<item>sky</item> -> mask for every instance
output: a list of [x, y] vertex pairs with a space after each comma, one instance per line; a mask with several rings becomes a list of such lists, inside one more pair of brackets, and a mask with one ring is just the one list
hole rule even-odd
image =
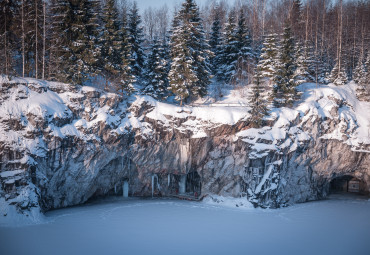
[[[185, 1], [183, 0], [136, 0], [137, 3], [141, 11], [145, 10], [148, 7], [152, 7], [157, 8], [163, 6], [165, 3], [169, 8], [169, 10], [173, 10], [173, 7], [180, 4]], [[196, 0], [196, 2], [200, 5], [201, 5], [207, 2], [207, 0]]]

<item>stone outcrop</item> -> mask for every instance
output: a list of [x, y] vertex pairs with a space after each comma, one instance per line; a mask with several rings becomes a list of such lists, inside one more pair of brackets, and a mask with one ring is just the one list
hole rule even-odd
[[[215, 194], [223, 196], [244, 197], [256, 206], [274, 208], [296, 203], [325, 198], [328, 194], [330, 181], [339, 176], [352, 175], [366, 184], [365, 192], [370, 192], [370, 145], [365, 138], [361, 140], [356, 136], [361, 124], [354, 118], [342, 118], [343, 111], [356, 112], [345, 100], [326, 95], [312, 102], [310, 107], [302, 106], [308, 99], [295, 108], [274, 111], [266, 122], [270, 125], [260, 129], [253, 129], [249, 127], [247, 110], [232, 122], [213, 121], [201, 113], [207, 112], [208, 108], [180, 107], [159, 103], [148, 97], [139, 97], [130, 102], [119, 95], [103, 92], [92, 88], [27, 80], [22, 82], [16, 81], [1, 84], [0, 141], [0, 203], [17, 208], [18, 212], [23, 213], [37, 207], [43, 211], [80, 204], [94, 197], [110, 195], [122, 195], [122, 186], [125, 181], [129, 183], [129, 195], [138, 196], [169, 196], [179, 192], [182, 178], [193, 192], [198, 191], [201, 196]], [[330, 111], [319, 103], [325, 98], [325, 105], [331, 104]], [[185, 175], [192, 176], [185, 181]]]

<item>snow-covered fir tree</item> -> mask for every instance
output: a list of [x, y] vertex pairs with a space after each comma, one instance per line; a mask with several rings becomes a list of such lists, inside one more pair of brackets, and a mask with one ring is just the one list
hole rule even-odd
[[346, 84], [348, 81], [348, 77], [345, 69], [343, 63], [343, 59], [340, 64], [337, 57], [335, 64], [332, 70], [328, 79], [331, 83], [333, 83], [338, 86]]
[[121, 41], [120, 47], [121, 46], [120, 52], [121, 52], [120, 56], [122, 61], [121, 64], [121, 71], [119, 74], [119, 80], [120, 78], [119, 86], [123, 93], [125, 91], [129, 95], [136, 91], [133, 84], [137, 81], [133, 71], [132, 64], [132, 46], [130, 42], [130, 34], [127, 27], [127, 18], [124, 12], [122, 19], [121, 27], [120, 31]]
[[133, 74], [137, 77], [141, 77], [143, 73], [143, 69], [145, 60], [144, 52], [142, 48], [143, 38], [143, 29], [141, 25], [141, 16], [140, 16], [136, 1], [135, 1], [129, 11], [128, 16], [128, 26], [129, 38], [129, 42], [131, 46], [131, 66]]
[[8, 76], [13, 75], [15, 71], [14, 68], [14, 58], [16, 51], [16, 47], [14, 33], [12, 29], [14, 25], [15, 10], [17, 2], [13, 0], [7, 1], [0, 1], [0, 61], [0, 69], [1, 73]]
[[167, 45], [161, 44], [158, 39], [154, 38], [146, 63], [146, 71], [147, 69], [146, 78], [146, 86], [143, 92], [146, 94], [151, 96], [157, 99], [162, 99], [166, 97], [168, 93], [167, 94], [167, 89], [169, 85], [168, 80], [168, 76], [169, 68], [167, 58], [166, 49]]
[[278, 52], [278, 63], [274, 78], [275, 85], [274, 86], [274, 104], [276, 107], [285, 106], [290, 106], [294, 101], [296, 97], [297, 93], [296, 89], [296, 85], [294, 81], [295, 61], [294, 57], [295, 55], [295, 45], [291, 31], [290, 25], [286, 22], [284, 27], [284, 31]]
[[107, 0], [103, 9], [103, 14], [102, 16], [104, 27], [103, 33], [101, 39], [102, 50], [101, 59], [102, 69], [102, 73], [106, 80], [106, 86], [109, 80], [114, 80], [118, 75], [121, 70], [122, 58], [122, 46], [121, 39], [122, 41], [122, 36], [120, 28], [120, 22], [116, 5], [115, 0]]
[[186, 0], [182, 5], [182, 7], [179, 12], [175, 15], [173, 24], [171, 40], [170, 44], [171, 48], [171, 58], [172, 62], [169, 74], [170, 89], [176, 96], [176, 100], [180, 101], [181, 104], [190, 97], [201, 97], [205, 96], [207, 92], [207, 88], [210, 83], [210, 76], [209, 59], [211, 54], [209, 50], [209, 46], [206, 42], [199, 10], [194, 0]]
[[365, 100], [370, 101], [370, 52], [368, 52], [367, 57], [364, 63], [362, 65], [361, 57], [363, 60], [363, 54], [360, 58], [358, 62], [358, 65], [355, 70], [354, 77], [357, 79], [355, 80], [358, 84], [358, 87], [356, 92], [358, 97], [363, 100]]
[[366, 81], [369, 87], [370, 87], [370, 51], [369, 53], [368, 51], [367, 56], [364, 66], [365, 66], [366, 76]]
[[39, 0], [25, 0], [20, 4], [23, 4], [23, 27], [25, 31], [23, 39], [24, 39], [24, 43], [23, 47], [24, 53], [24, 69], [26, 76], [32, 76], [30, 77], [40, 78], [42, 61], [41, 62], [42, 57], [43, 39], [42, 41], [43, 29], [43, 1]]
[[364, 56], [362, 51], [361, 53], [358, 60], [357, 64], [353, 72], [353, 79], [358, 85], [363, 86], [366, 82], [366, 71], [364, 61]]
[[254, 56], [252, 52], [252, 42], [249, 30], [246, 23], [246, 20], [243, 7], [241, 8], [238, 20], [238, 23], [235, 35], [236, 43], [236, 47], [238, 50], [236, 63], [232, 65], [233, 70], [233, 74], [231, 78], [231, 83], [237, 85], [244, 84], [248, 84], [249, 76], [253, 73], [254, 65]]
[[311, 82], [315, 81], [315, 77], [314, 76], [315, 72], [315, 68], [313, 58], [311, 54], [312, 52], [309, 47], [307, 41], [303, 47], [301, 43], [297, 43], [295, 49], [295, 64], [296, 68], [294, 74], [294, 78], [296, 85], [299, 85], [306, 82]]
[[211, 58], [211, 64], [212, 74], [216, 75], [218, 72], [219, 68], [222, 63], [222, 45], [221, 22], [220, 17], [221, 19], [219, 8], [220, 8], [219, 4], [214, 7], [213, 14], [213, 20], [212, 24], [210, 37], [209, 41], [210, 49], [213, 53], [213, 55]]
[[228, 16], [228, 20], [226, 24], [225, 23], [224, 42], [222, 48], [221, 58], [222, 64], [219, 69], [217, 76], [218, 80], [228, 82], [230, 82], [231, 77], [235, 74], [235, 67], [238, 57], [239, 50], [237, 41], [236, 36], [236, 13], [235, 9], [231, 9]]
[[95, 49], [97, 36], [96, 29], [96, 18], [94, 15], [94, 5], [89, 0], [83, 0], [76, 2], [67, 0], [61, 10], [65, 13], [63, 21], [62, 29], [65, 33], [65, 37], [69, 39], [65, 43], [63, 58], [64, 70], [64, 74], [67, 81], [76, 84], [83, 84], [93, 72], [99, 57], [98, 54], [99, 50]]
[[50, 0], [49, 5], [47, 17], [47, 23], [48, 25], [47, 30], [49, 31], [48, 40], [49, 44], [48, 75], [47, 75], [49, 80], [56, 80], [63, 81], [63, 64], [64, 66], [63, 57], [63, 52], [64, 54], [63, 45], [65, 44], [66, 38], [59, 35], [63, 34], [63, 28], [62, 28], [66, 13], [66, 9], [65, 7], [67, 3], [66, 0]]
[[276, 71], [277, 59], [278, 52], [277, 39], [277, 34], [270, 34], [266, 35], [264, 40], [259, 61], [257, 66], [260, 71], [263, 78], [272, 78], [274, 75]]
[[268, 111], [268, 99], [266, 93], [264, 84], [263, 79], [264, 78], [262, 74], [263, 73], [261, 69], [257, 67], [255, 71], [252, 88], [252, 92], [250, 96], [249, 96], [251, 108], [250, 112], [251, 114], [250, 122], [251, 120], [252, 127], [259, 128], [263, 125], [263, 118], [267, 115]]
[[328, 55], [326, 53], [322, 53], [321, 55], [316, 58], [317, 69], [316, 67], [315, 69], [316, 75], [317, 75], [317, 79], [318, 83], [326, 84], [330, 82], [328, 78], [329, 78], [330, 72], [330, 68], [328, 59], [329, 59]]

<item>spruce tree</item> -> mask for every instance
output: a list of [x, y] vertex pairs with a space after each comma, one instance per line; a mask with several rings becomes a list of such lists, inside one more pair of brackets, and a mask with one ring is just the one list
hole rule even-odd
[[366, 72], [364, 62], [364, 58], [363, 53], [361, 53], [358, 60], [357, 64], [353, 72], [353, 79], [358, 85], [363, 86], [366, 82]]
[[365, 78], [366, 76], [364, 83], [365, 91], [369, 99], [370, 99], [370, 52], [368, 52], [367, 57], [365, 64]]
[[315, 81], [314, 74], [315, 76], [315, 64], [311, 55], [310, 47], [306, 43], [304, 47], [303, 48], [301, 43], [297, 43], [296, 46], [295, 53], [296, 51], [295, 59], [295, 63], [296, 69], [294, 73], [294, 78], [296, 85], [299, 85], [306, 82], [311, 82]]
[[169, 74], [169, 79], [171, 91], [176, 95], [176, 98], [182, 106], [182, 102], [190, 97], [202, 97], [206, 95], [208, 86], [210, 82], [210, 72], [209, 63], [210, 51], [208, 50], [209, 46], [206, 42], [198, 7], [193, 0], [186, 0], [182, 5], [182, 7], [179, 12], [175, 15], [170, 45], [171, 47], [171, 56], [172, 62]]
[[295, 47], [289, 23], [285, 23], [284, 31], [280, 47], [279, 48], [278, 56], [279, 62], [276, 71], [274, 79], [275, 84], [274, 91], [274, 103], [276, 107], [285, 106], [290, 106], [294, 101], [296, 97], [297, 93], [296, 89], [296, 85], [294, 81], [295, 61], [294, 57], [295, 55]]
[[234, 8], [229, 13], [227, 22], [225, 26], [224, 40], [224, 44], [222, 48], [222, 53], [221, 57], [222, 61], [222, 65], [217, 75], [218, 80], [228, 82], [230, 82], [231, 78], [235, 73], [235, 66], [237, 62], [239, 50], [236, 35], [236, 13]]
[[[332, 70], [328, 79], [331, 83], [333, 83], [338, 86], [346, 84], [348, 82], [348, 78], [343, 64], [339, 65], [339, 63], [338, 59], [336, 59], [335, 64]], [[343, 62], [344, 61], [340, 62], [343, 63]]]
[[258, 69], [260, 70], [262, 78], [272, 78], [274, 75], [276, 71], [278, 48], [276, 38], [277, 38], [277, 34], [268, 34], [265, 38], [264, 40], [262, 49], [259, 62], [258, 65]]
[[329, 77], [330, 72], [330, 68], [328, 59], [329, 59], [328, 55], [325, 53], [321, 53], [323, 54], [316, 59], [317, 69], [315, 70], [317, 73], [318, 84], [319, 83], [325, 84], [329, 83], [328, 77]]
[[0, 4], [0, 64], [0, 70], [2, 74], [9, 76], [14, 74], [14, 59], [16, 51], [15, 44], [15, 36], [13, 32], [14, 27], [16, 2], [17, 1], [10, 0], [6, 1], [1, 1]]
[[147, 73], [146, 74], [146, 86], [144, 90], [144, 93], [153, 97], [157, 99], [162, 99], [166, 97], [167, 93], [167, 89], [169, 84], [168, 81], [168, 65], [165, 47], [165, 45], [161, 45], [155, 37], [147, 59], [146, 66]]
[[133, 59], [131, 55], [132, 51], [132, 46], [130, 42], [130, 35], [127, 26], [127, 18], [125, 14], [124, 13], [122, 20], [121, 28], [120, 30], [121, 42], [120, 46], [121, 46], [120, 52], [122, 53], [120, 54], [121, 60], [121, 71], [119, 75], [120, 80], [119, 85], [119, 86], [123, 93], [124, 91], [129, 95], [136, 91], [133, 84], [134, 83], [136, 82], [136, 78], [133, 72], [132, 65], [132, 63]]
[[47, 74], [49, 80], [55, 80], [64, 81], [64, 73], [63, 75], [64, 65], [63, 59], [64, 53], [64, 45], [66, 44], [67, 40], [65, 36], [59, 36], [64, 33], [63, 29], [65, 24], [63, 23], [65, 20], [67, 1], [65, 0], [50, 0], [47, 17], [48, 28], [46, 29], [50, 32], [48, 33], [49, 49], [49, 61], [48, 76]]
[[[357, 72], [356, 74], [356, 78], [358, 85], [357, 91], [357, 95], [360, 100], [363, 100], [370, 101], [370, 52], [369, 52], [365, 62], [361, 67], [356, 68]], [[359, 64], [357, 65], [360, 65], [361, 61], [359, 59]]]
[[43, 7], [42, 9], [43, 4], [41, 0], [24, 0], [23, 4], [24, 26], [25, 33], [24, 36], [24, 65], [25, 72], [28, 76], [38, 78], [41, 70], [41, 66], [42, 48], [43, 47], [41, 37], [42, 37], [43, 25], [42, 19]]
[[210, 41], [209, 39], [210, 49], [214, 54], [211, 58], [211, 64], [212, 74], [216, 75], [218, 72], [219, 68], [222, 63], [222, 46], [221, 41], [222, 43], [221, 32], [221, 24], [219, 7], [220, 6], [216, 5], [213, 11], [214, 11], [213, 20], [211, 30]]
[[300, 39], [300, 35], [302, 35], [302, 31], [304, 27], [303, 25], [302, 12], [302, 5], [301, 0], [293, 0], [290, 11], [290, 24], [292, 31], [293, 36], [298, 39]]
[[129, 12], [128, 19], [129, 42], [131, 46], [131, 59], [132, 57], [131, 65], [133, 74], [137, 77], [142, 76], [145, 59], [144, 53], [142, 48], [143, 38], [143, 29], [141, 26], [141, 19], [138, 8], [135, 1], [132, 7]]
[[252, 87], [252, 93], [249, 97], [250, 101], [251, 109], [250, 111], [251, 115], [250, 121], [251, 120], [252, 127], [259, 128], [263, 125], [263, 119], [265, 115], [266, 117], [268, 110], [268, 100], [266, 96], [266, 93], [265, 88], [263, 84], [263, 78], [262, 71], [261, 69], [257, 67], [255, 71], [254, 79]]
[[95, 48], [98, 35], [96, 31], [96, 19], [94, 7], [91, 1], [87, 0], [75, 1], [70, 0], [66, 1], [63, 0], [59, 5], [59, 11], [62, 15], [62, 23], [60, 24], [60, 28], [64, 33], [65, 38], [63, 41], [63, 51], [60, 62], [63, 64], [64, 73], [60, 77], [64, 77], [64, 81], [70, 82], [74, 84], [82, 84], [90, 78], [91, 73], [95, 73], [96, 64], [99, 58], [99, 50]]
[[105, 78], [107, 86], [109, 81], [114, 81], [119, 74], [121, 70], [122, 59], [121, 54], [122, 47], [120, 26], [120, 22], [118, 18], [118, 11], [115, 5], [115, 0], [107, 0], [103, 9], [103, 13], [102, 18], [104, 26], [103, 33], [101, 39], [102, 50], [101, 59], [101, 63], [102, 73]]
[[230, 81], [234, 84], [239, 84], [248, 83], [249, 74], [253, 72], [249, 69], [255, 64], [253, 63], [254, 57], [252, 53], [252, 43], [249, 30], [247, 27], [246, 22], [245, 16], [243, 7], [241, 8], [238, 20], [238, 23], [235, 35], [236, 43], [236, 47], [238, 50], [237, 59], [233, 66], [234, 70], [233, 69], [233, 74]]

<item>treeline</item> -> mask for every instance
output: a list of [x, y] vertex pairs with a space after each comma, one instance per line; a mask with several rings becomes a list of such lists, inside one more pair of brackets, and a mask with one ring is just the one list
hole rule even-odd
[[162, 99], [174, 94], [181, 103], [206, 94], [212, 77], [222, 82], [240, 86], [254, 83], [252, 100], [260, 107], [255, 112], [263, 112], [265, 107], [262, 96], [271, 89], [269, 99], [277, 106], [289, 105], [297, 98], [296, 85], [307, 81], [321, 83], [333, 82], [338, 85], [353, 79], [364, 85], [370, 78], [370, 36], [370, 0], [341, 1], [317, 0], [303, 2], [299, 0], [283, 0], [279, 1], [259, 0], [239, 1], [231, 6], [226, 0], [211, 0], [200, 10], [193, 0], [187, 0], [173, 12], [171, 21], [167, 7], [146, 9], [141, 16], [135, 2], [108, 0], [48, 0], [1, 0], [0, 5], [0, 72], [4, 74], [38, 78], [80, 84], [99, 82], [106, 88], [132, 93], [135, 89], [133, 85], [136, 81], [143, 86], [142, 92]]

